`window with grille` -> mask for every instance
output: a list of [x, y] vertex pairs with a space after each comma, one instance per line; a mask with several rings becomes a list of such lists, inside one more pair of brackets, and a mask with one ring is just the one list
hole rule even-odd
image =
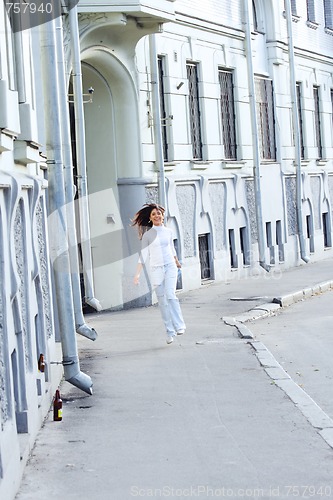
[[301, 83], [296, 83], [296, 97], [297, 101], [298, 117], [299, 125], [300, 141], [301, 155], [301, 159], [304, 159], [304, 133], [303, 129], [302, 110], [302, 105], [301, 96], [302, 98], [301, 91]]
[[307, 0], [307, 20], [311, 22], [315, 22], [315, 11], [314, 0]]
[[203, 235], [199, 235], [198, 239], [199, 247], [199, 254], [201, 273], [201, 279], [210, 279], [211, 277], [210, 255], [209, 246], [209, 235], [207, 234], [201, 234]]
[[252, 0], [252, 11], [253, 29], [254, 31], [258, 32], [258, 21], [257, 14], [256, 5], [254, 1], [255, 0]]
[[255, 78], [256, 107], [257, 115], [258, 131], [261, 159], [266, 160], [275, 160], [276, 158], [275, 120], [274, 115], [273, 88], [272, 80], [261, 78]]
[[291, 0], [291, 9], [292, 15], [297, 15], [297, 11], [296, 0]]
[[324, 8], [325, 26], [326, 28], [333, 29], [333, 9], [332, 0], [324, 0]]
[[198, 160], [202, 160], [202, 137], [201, 133], [200, 110], [199, 94], [198, 83], [198, 68], [197, 64], [193, 63], [187, 63], [187, 73], [189, 93], [189, 113], [190, 127], [193, 159]]
[[167, 128], [168, 124], [167, 120], [166, 107], [164, 85], [164, 77], [165, 71], [164, 73], [165, 63], [165, 57], [161, 56], [158, 56], [158, 70], [159, 84], [160, 106], [161, 123], [162, 137], [163, 155], [164, 161], [169, 161], [168, 141]]
[[332, 118], [331, 116], [332, 124], [332, 131], [333, 129], [333, 89], [330, 90], [331, 102], [331, 108]]
[[314, 109], [315, 127], [315, 145], [317, 149], [318, 153], [318, 158], [321, 159], [322, 157], [322, 151], [321, 130], [320, 105], [319, 91], [319, 87], [314, 86], [316, 87], [313, 87]]
[[220, 98], [222, 130], [225, 158], [234, 160], [237, 159], [236, 148], [236, 131], [235, 120], [234, 103], [233, 80], [233, 73], [230, 71], [219, 69]]

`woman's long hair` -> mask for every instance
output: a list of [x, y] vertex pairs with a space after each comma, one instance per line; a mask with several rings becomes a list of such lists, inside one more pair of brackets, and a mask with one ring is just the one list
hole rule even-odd
[[137, 226], [140, 240], [142, 238], [143, 234], [152, 227], [153, 224], [150, 220], [150, 215], [152, 210], [156, 209], [161, 211], [164, 216], [165, 208], [160, 205], [153, 203], [149, 203], [151, 204], [146, 204], [137, 212], [132, 220], [132, 226]]

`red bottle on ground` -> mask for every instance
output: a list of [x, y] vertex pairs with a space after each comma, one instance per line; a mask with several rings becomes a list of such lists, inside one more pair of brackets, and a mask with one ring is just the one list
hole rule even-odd
[[60, 396], [60, 391], [58, 390], [56, 390], [55, 399], [54, 398], [53, 409], [53, 420], [56, 421], [61, 421], [62, 419], [62, 400]]

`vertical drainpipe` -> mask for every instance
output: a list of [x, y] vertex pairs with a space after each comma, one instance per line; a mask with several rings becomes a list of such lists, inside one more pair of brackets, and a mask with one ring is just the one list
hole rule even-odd
[[80, 55], [80, 48], [77, 5], [75, 5], [68, 13], [69, 18], [71, 45], [72, 67], [73, 95], [75, 114], [76, 149], [77, 157], [79, 210], [80, 218], [81, 248], [84, 278], [85, 294], [85, 299], [87, 303], [98, 311], [102, 309], [100, 304], [94, 295], [94, 284], [92, 266], [89, 214], [86, 165], [85, 136], [85, 129], [83, 103], [82, 79]]
[[158, 82], [159, 82], [156, 45], [156, 38], [155, 34], [150, 34], [149, 39], [150, 67], [152, 104], [153, 124], [153, 132], [154, 140], [156, 165], [158, 172], [158, 181], [159, 203], [167, 209], [166, 190], [165, 183], [164, 160], [162, 138], [162, 131], [160, 105], [160, 99]]
[[299, 126], [299, 120], [297, 104], [296, 89], [295, 64], [293, 38], [292, 27], [292, 16], [290, 0], [285, 0], [285, 9], [287, 24], [288, 43], [289, 61], [290, 83], [290, 91], [292, 106], [293, 133], [295, 144], [296, 181], [296, 209], [299, 241], [301, 258], [304, 262], [308, 263], [310, 260], [306, 253], [302, 211], [302, 189], [301, 156], [300, 131]]
[[263, 224], [261, 192], [260, 179], [260, 153], [258, 133], [258, 128], [256, 111], [255, 90], [255, 85], [253, 63], [253, 58], [251, 36], [251, 27], [249, 11], [249, 0], [244, 0], [244, 5], [245, 43], [245, 47], [247, 62], [249, 89], [249, 100], [251, 117], [252, 137], [253, 151], [254, 173], [255, 196], [256, 208], [256, 216], [258, 232], [258, 239], [259, 261], [260, 266], [267, 271], [270, 271], [270, 266], [266, 264], [265, 251], [265, 236]]
[[67, 223], [69, 250], [69, 255], [71, 271], [71, 278], [73, 298], [76, 332], [92, 340], [96, 340], [97, 336], [96, 331], [85, 323], [82, 307], [79, 269], [74, 204], [74, 198], [75, 194], [74, 189], [70, 128], [68, 107], [67, 86], [65, 71], [65, 65], [63, 45], [63, 28], [61, 15], [55, 19], [57, 55], [58, 79], [58, 87], [61, 123], [62, 145], [64, 168], [65, 194], [66, 200]]
[[92, 379], [80, 370], [76, 340], [75, 321], [73, 309], [72, 288], [70, 274], [70, 265], [68, 252], [65, 190], [63, 170], [61, 126], [59, 112], [60, 107], [58, 89], [57, 55], [54, 19], [39, 26], [41, 57], [42, 76], [45, 112], [45, 130], [49, 185], [48, 189], [49, 205], [49, 238], [50, 252], [57, 303], [59, 327], [61, 338], [65, 379], [70, 383], [87, 393], [92, 394]]

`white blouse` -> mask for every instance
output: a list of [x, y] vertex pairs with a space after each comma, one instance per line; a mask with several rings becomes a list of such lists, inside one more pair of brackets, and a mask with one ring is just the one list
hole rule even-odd
[[172, 231], [168, 228], [162, 225], [163, 226], [154, 226], [143, 235], [142, 240], [142, 247], [139, 261], [141, 264], [145, 263], [148, 257], [151, 267], [160, 266], [174, 262], [176, 254], [172, 236]]

